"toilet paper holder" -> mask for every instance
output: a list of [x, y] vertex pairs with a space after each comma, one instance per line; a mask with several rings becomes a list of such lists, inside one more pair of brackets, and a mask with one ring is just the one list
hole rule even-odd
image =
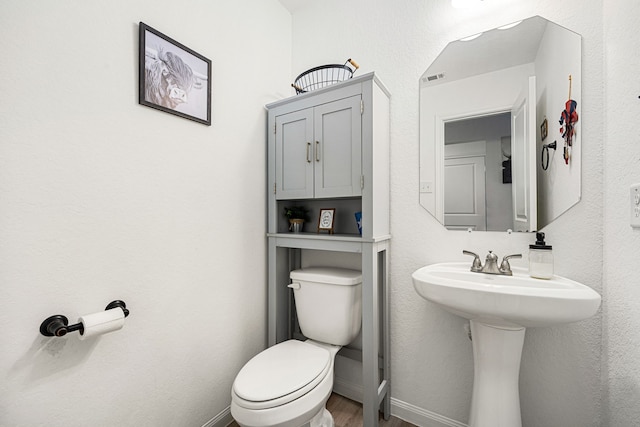
[[[82, 323], [78, 323], [70, 325], [66, 316], [60, 315], [53, 315], [44, 320], [40, 326], [40, 333], [45, 336], [54, 336], [61, 337], [65, 335], [69, 332], [78, 331], [82, 334], [84, 328]], [[125, 318], [129, 315], [129, 311], [126, 307], [125, 301], [116, 300], [111, 302], [106, 306], [105, 311], [119, 307], [123, 310]]]

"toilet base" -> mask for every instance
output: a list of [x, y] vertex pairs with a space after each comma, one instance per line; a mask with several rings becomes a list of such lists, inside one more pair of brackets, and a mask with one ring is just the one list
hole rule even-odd
[[310, 420], [311, 421], [302, 427], [334, 427], [334, 421], [332, 416], [330, 412], [324, 407]]
[[[302, 425], [297, 424], [295, 421], [291, 421], [283, 423], [273, 424], [274, 426], [299, 427], [334, 427], [334, 420], [331, 414], [324, 405], [323, 405], [317, 413], [313, 416], [311, 420]], [[252, 426], [255, 424], [247, 424], [245, 420], [239, 420], [235, 419], [236, 423], [243, 427], [248, 426]]]

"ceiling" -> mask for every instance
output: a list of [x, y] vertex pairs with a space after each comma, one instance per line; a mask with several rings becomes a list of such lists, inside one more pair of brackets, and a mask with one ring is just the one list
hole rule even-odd
[[[535, 61], [540, 42], [548, 22], [546, 19], [536, 16], [520, 22], [522, 23], [506, 30], [500, 29], [494, 29], [486, 31], [476, 38], [469, 41], [456, 40], [448, 44], [438, 57], [434, 61], [422, 77], [422, 83], [430, 86], [511, 67]], [[431, 80], [434, 76], [440, 76], [435, 80]]]

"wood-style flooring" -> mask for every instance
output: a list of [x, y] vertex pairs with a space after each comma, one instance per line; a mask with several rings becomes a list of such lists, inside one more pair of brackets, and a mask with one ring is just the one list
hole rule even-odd
[[[363, 413], [361, 404], [334, 393], [330, 397], [327, 403], [327, 408], [334, 418], [335, 427], [356, 427], [363, 426]], [[417, 426], [392, 416], [387, 422], [380, 415], [379, 424], [380, 427], [415, 427]], [[231, 427], [239, 427], [235, 421], [228, 426]]]

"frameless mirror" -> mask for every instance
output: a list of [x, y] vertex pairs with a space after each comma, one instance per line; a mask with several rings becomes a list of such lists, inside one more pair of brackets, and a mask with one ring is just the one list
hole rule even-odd
[[581, 142], [579, 114], [581, 103], [581, 35], [535, 15], [531, 18], [449, 43], [420, 79], [420, 204], [449, 229], [536, 231], [546, 226], [581, 199]]

